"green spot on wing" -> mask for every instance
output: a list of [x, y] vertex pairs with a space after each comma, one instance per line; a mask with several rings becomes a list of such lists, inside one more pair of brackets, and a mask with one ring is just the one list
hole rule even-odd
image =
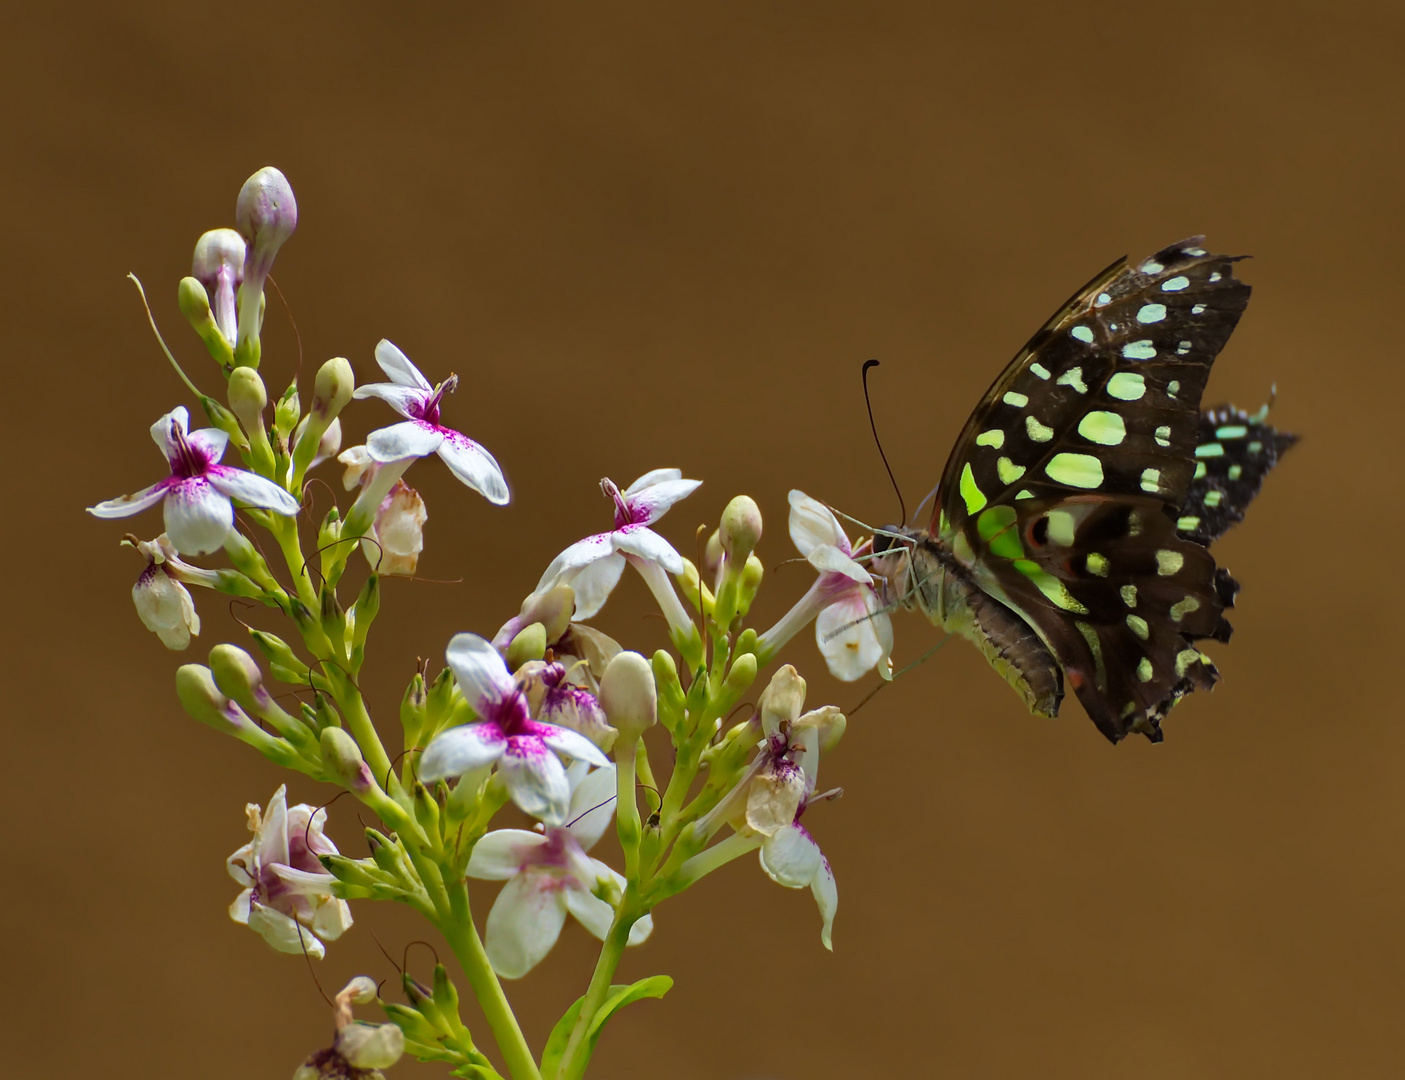
[[975, 514], [985, 507], [987, 499], [976, 484], [970, 463], [968, 461], [964, 466], [960, 477], [959, 490], [967, 509], [968, 514]]
[[1055, 481], [1069, 486], [1090, 489], [1095, 489], [1103, 483], [1104, 475], [1101, 461], [1095, 456], [1075, 453], [1063, 452], [1053, 456], [1045, 467], [1046, 473]]
[[1053, 603], [1062, 609], [1078, 614], [1088, 614], [1088, 609], [1071, 595], [1063, 583], [1042, 569], [1038, 564], [1026, 559], [1016, 559], [1012, 565], [1022, 573]]
[[1016, 512], [1012, 507], [1004, 505], [990, 507], [982, 512], [977, 521], [977, 532], [992, 553], [998, 556], [1011, 559], [1022, 559], [1025, 555], [1020, 539], [1018, 530], [1015, 526]]

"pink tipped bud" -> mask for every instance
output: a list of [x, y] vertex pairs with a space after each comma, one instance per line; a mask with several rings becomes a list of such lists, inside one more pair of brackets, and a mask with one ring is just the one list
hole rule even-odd
[[210, 297], [217, 327], [228, 342], [233, 343], [237, 329], [236, 290], [243, 280], [246, 246], [243, 238], [233, 230], [225, 228], [208, 231], [201, 236], [195, 247], [192, 270], [192, 276], [203, 284]]
[[270, 166], [260, 169], [245, 182], [237, 199], [235, 216], [239, 231], [250, 245], [245, 266], [245, 276], [261, 279], [266, 276], [279, 249], [295, 230], [297, 222], [297, 206], [291, 186], [279, 170]]

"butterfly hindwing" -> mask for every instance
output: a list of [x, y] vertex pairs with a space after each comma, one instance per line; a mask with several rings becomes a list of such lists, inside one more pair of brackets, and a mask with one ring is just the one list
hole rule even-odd
[[1279, 457], [1297, 441], [1298, 436], [1277, 430], [1266, 422], [1267, 406], [1252, 415], [1231, 405], [1223, 405], [1203, 410], [1200, 420], [1193, 479], [1178, 515], [1177, 529], [1179, 534], [1206, 546], [1243, 518], [1247, 506], [1258, 493], [1266, 475], [1277, 463]]

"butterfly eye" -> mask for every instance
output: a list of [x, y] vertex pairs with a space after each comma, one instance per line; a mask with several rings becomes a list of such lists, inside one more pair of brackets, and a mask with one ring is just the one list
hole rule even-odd
[[882, 530], [875, 532], [872, 543], [872, 550], [877, 555], [883, 554], [890, 550], [897, 542], [897, 538], [889, 533], [896, 531], [896, 527], [884, 526]]

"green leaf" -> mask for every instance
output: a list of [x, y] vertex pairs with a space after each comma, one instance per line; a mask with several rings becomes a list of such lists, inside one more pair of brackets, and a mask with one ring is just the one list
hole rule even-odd
[[[578, 1076], [583, 1073], [605, 1024], [614, 1013], [631, 1003], [648, 998], [662, 998], [673, 985], [673, 980], [667, 976], [653, 976], [631, 984], [611, 985], [604, 1001], [591, 1022], [587, 1032], [585, 1046], [574, 1065], [573, 1073]], [[564, 1054], [584, 1001], [583, 997], [572, 1004], [553, 1029], [548, 1039], [542, 1058], [542, 1075], [549, 1078], [556, 1077]]]

